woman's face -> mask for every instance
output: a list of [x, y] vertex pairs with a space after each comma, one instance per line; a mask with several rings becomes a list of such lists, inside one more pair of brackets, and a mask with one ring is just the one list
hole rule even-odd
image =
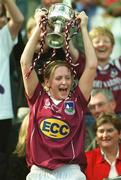
[[68, 97], [71, 87], [72, 83], [72, 78], [70, 70], [66, 67], [65, 66], [61, 66], [57, 68], [56, 68], [52, 75], [51, 76], [49, 80], [46, 80], [46, 84], [49, 89], [50, 93], [52, 97], [58, 100], [62, 100]]
[[119, 141], [119, 140], [121, 137], [121, 133], [119, 133], [119, 131], [110, 123], [106, 123], [104, 124], [103, 124], [99, 127], [98, 128], [96, 134], [97, 143], [102, 149], [105, 148], [112, 148], [118, 145]]
[[98, 60], [101, 61], [105, 62], [105, 61], [109, 60], [109, 58], [112, 52], [113, 46], [109, 37], [107, 36], [106, 36], [100, 35], [102, 36], [98, 36], [92, 39], [92, 42], [95, 49]]

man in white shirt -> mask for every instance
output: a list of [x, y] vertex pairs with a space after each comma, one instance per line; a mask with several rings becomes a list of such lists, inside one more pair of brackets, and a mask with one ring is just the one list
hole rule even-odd
[[[16, 5], [13, 0], [0, 0], [0, 152], [5, 153], [6, 153], [7, 149], [7, 144], [10, 130], [12, 123], [12, 119], [14, 116], [13, 112], [11, 95], [10, 78], [10, 54], [12, 50], [13, 47], [17, 41], [16, 39], [21, 28], [24, 20], [24, 18], [22, 14]], [[6, 14], [6, 8], [10, 17], [9, 20], [7, 19]]]

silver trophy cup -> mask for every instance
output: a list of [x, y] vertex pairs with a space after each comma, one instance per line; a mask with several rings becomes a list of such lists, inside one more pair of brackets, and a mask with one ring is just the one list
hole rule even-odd
[[59, 3], [55, 4], [51, 5], [51, 6], [48, 12], [48, 23], [50, 27], [50, 28], [52, 31], [48, 33], [46, 37], [46, 41], [49, 47], [56, 49], [61, 48], [63, 46], [64, 42], [63, 30], [64, 30], [65, 23], [73, 18], [74, 18], [75, 13], [73, 9], [72, 9], [68, 6], [62, 3]]

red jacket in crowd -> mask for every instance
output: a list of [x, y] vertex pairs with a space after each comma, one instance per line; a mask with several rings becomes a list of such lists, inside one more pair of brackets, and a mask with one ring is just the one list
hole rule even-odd
[[[97, 149], [94, 149], [90, 151], [86, 152], [87, 162], [87, 167], [86, 172], [87, 180], [103, 180], [103, 178], [108, 178], [108, 177], [110, 170], [110, 164], [106, 161], [101, 153], [100, 148], [95, 148]], [[119, 156], [116, 160], [116, 168], [118, 175], [121, 175], [121, 145], [119, 151]]]

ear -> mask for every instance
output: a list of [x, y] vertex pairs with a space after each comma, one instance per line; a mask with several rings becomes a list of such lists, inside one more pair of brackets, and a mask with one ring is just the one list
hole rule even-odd
[[50, 88], [50, 81], [47, 79], [45, 79], [45, 83], [44, 83], [46, 87]]
[[49, 91], [49, 87], [50, 88], [48, 83], [50, 82], [46, 79], [44, 82], [44, 88], [47, 93]]

